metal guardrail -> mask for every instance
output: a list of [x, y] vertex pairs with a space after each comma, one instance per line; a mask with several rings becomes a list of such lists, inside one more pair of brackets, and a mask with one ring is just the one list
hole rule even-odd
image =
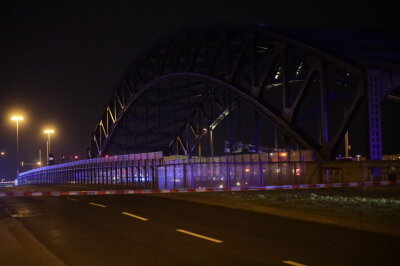
[[[277, 161], [243, 161], [251, 158], [246, 156], [238, 157], [224, 157], [212, 158], [168, 160], [160, 153], [135, 154], [92, 159], [45, 167], [25, 172], [20, 174], [18, 180], [18, 185], [31, 184], [72, 184], [103, 185], [109, 187], [123, 187], [135, 189], [151, 189], [212, 188], [259, 187], [272, 185], [332, 183], [343, 182], [388, 181], [400, 180], [400, 161], [376, 161], [346, 162], [337, 161], [333, 162]], [[260, 157], [252, 159], [260, 160]]]

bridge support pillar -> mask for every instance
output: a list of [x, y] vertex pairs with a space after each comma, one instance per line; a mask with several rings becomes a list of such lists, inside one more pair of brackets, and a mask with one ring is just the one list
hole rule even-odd
[[369, 156], [368, 156], [370, 160], [382, 160], [382, 139], [381, 120], [381, 116], [380, 97], [382, 84], [381, 82], [380, 71], [369, 70], [367, 80], [367, 111], [369, 131], [368, 139], [369, 141]]
[[381, 103], [385, 96], [392, 90], [396, 87], [400, 86], [400, 72], [393, 72], [371, 69], [367, 70], [367, 111], [369, 130], [369, 154], [368, 158], [371, 160], [382, 160], [382, 140], [381, 117]]

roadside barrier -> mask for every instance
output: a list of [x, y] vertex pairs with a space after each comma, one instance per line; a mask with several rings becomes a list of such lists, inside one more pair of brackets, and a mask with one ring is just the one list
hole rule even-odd
[[171, 193], [203, 192], [229, 192], [252, 191], [282, 190], [318, 189], [329, 188], [343, 188], [366, 187], [374, 187], [394, 185], [400, 185], [400, 180], [395, 181], [358, 182], [344, 183], [316, 184], [283, 185], [258, 187], [243, 187], [221, 188], [215, 188], [171, 189], [127, 189], [105, 190], [70, 191], [41, 191], [19, 192], [21, 191], [13, 192], [0, 192], [0, 197], [29, 197], [52, 196], [70, 196], [93, 195], [111, 195], [134, 194], [148, 194]]

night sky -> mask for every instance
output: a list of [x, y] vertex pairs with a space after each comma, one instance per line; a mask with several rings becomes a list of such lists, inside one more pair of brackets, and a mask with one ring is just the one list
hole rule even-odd
[[120, 76], [137, 54], [157, 38], [184, 26], [208, 23], [264, 24], [271, 25], [304, 26], [330, 28], [396, 30], [400, 24], [396, 8], [384, 5], [382, 1], [376, 6], [365, 3], [363, 7], [357, 3], [330, 1], [320, 1], [316, 4], [303, 1], [233, 1], [209, 0], [175, 1], [148, 0], [144, 1], [79, 1], [74, 4], [70, 1], [33, 1], [29, 2], [9, 1], [0, 8], [0, 150], [6, 152], [6, 157], [0, 157], [0, 178], [11, 178], [15, 175], [16, 143], [16, 136], [15, 124], [10, 122], [10, 113], [14, 110], [20, 110], [27, 119], [20, 125], [20, 159], [26, 162], [38, 162], [38, 150], [42, 149], [42, 159], [46, 152], [46, 137], [42, 132], [45, 126], [53, 126], [57, 131], [52, 142], [52, 149], [58, 157], [62, 152], [67, 156], [78, 155], [85, 158], [90, 135]]

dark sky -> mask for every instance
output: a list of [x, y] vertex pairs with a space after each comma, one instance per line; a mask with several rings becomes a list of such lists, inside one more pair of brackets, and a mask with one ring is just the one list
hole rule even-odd
[[230, 23], [245, 24], [264, 23], [268, 25], [282, 25], [338, 28], [395, 30], [400, 25], [396, 8], [386, 5], [382, 1], [365, 4], [333, 1], [318, 1], [280, 1], [193, 0], [99, 1], [32, 1], [27, 2], [15, 1], [2, 2], [0, 14], [0, 149], [7, 153], [7, 157], [0, 157], [0, 178], [13, 176], [15, 167], [15, 124], [10, 123], [9, 115], [12, 110], [21, 109], [27, 118], [20, 126], [20, 159], [26, 162], [38, 161], [38, 150], [42, 148], [42, 155], [46, 150], [45, 142], [46, 138], [42, 132], [44, 126], [51, 125], [57, 130], [51, 149], [57, 154], [63, 153], [69, 156], [75, 154], [84, 157], [90, 134], [112, 92], [115, 83], [135, 56], [155, 39], [183, 26], [206, 23]]

